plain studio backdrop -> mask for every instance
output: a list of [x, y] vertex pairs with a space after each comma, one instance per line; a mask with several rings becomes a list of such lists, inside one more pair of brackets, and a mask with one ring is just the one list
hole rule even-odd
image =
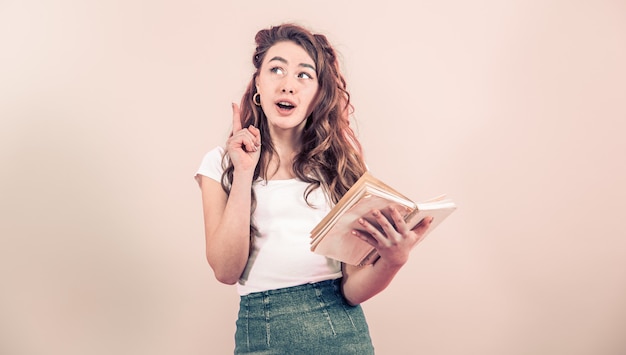
[[251, 58], [256, 30], [292, 20], [328, 36], [340, 54], [355, 108], [355, 125], [372, 172], [418, 201], [446, 193], [458, 203], [458, 210], [412, 252], [412, 258], [386, 291], [364, 304], [377, 354], [482, 355], [566, 354], [571, 355], [617, 355], [626, 354], [626, 186], [626, 4], [622, 1], [379, 1], [255, 2], [147, 1], [13, 1], [0, 1], [0, 353], [9, 355], [58, 354], [232, 354], [238, 297], [235, 288], [217, 283], [205, 259], [200, 191], [192, 177], [206, 151], [224, 142], [231, 125], [230, 103], [239, 100], [252, 72]]

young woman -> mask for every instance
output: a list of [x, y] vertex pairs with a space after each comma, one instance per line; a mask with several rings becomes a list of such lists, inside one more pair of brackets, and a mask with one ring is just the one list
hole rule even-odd
[[255, 39], [257, 46], [252, 59], [255, 71], [239, 106], [233, 103], [233, 130], [224, 147], [217, 146], [206, 154], [196, 175], [202, 191], [207, 259], [217, 279], [225, 284], [237, 284], [240, 306], [235, 337], [235, 354], [374, 354], [365, 317], [359, 304], [384, 290], [407, 260], [411, 250], [422, 238], [430, 223], [430, 219], [410, 231], [397, 211], [391, 211], [391, 221], [377, 210], [371, 212], [383, 229], [379, 230], [364, 220], [360, 221], [369, 233], [355, 231], [351, 237], [364, 239], [376, 248], [381, 257], [372, 265], [361, 267], [344, 264], [310, 252], [310, 232], [366, 170], [359, 142], [349, 124], [351, 111], [350, 96], [334, 50], [324, 35], [314, 34], [298, 25], [285, 24], [258, 31]]

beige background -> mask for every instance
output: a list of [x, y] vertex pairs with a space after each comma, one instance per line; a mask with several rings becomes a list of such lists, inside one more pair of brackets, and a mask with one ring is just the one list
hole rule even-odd
[[284, 1], [230, 2], [219, 5], [198, 1], [4, 1], [0, 2], [0, 350], [1, 354], [231, 354], [238, 297], [234, 288], [216, 283], [205, 259], [199, 190], [192, 177], [204, 153], [224, 140], [230, 125], [230, 101], [238, 101], [250, 76], [254, 34], [259, 28], [292, 20], [328, 35], [342, 56], [369, 165], [375, 173], [419, 201], [446, 192], [460, 205], [458, 211], [417, 248], [396, 281], [382, 294], [364, 304], [378, 354], [466, 355], [586, 354], [626, 354], [626, 230], [624, 226], [626, 127], [626, 6], [623, 1], [383, 1], [374, 5], [353, 1], [321, 1], [302, 3]]

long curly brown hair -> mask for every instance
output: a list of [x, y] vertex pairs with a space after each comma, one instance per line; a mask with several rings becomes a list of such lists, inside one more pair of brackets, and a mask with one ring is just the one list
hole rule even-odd
[[[301, 138], [301, 148], [294, 158], [293, 171], [299, 180], [310, 183], [303, 196], [308, 204], [308, 196], [313, 190], [321, 187], [332, 203], [337, 203], [341, 198], [366, 170], [360, 143], [350, 125], [350, 120], [353, 110], [345, 79], [341, 73], [336, 53], [325, 36], [321, 34], [315, 34], [296, 24], [284, 24], [260, 30], [255, 36], [256, 48], [252, 60], [255, 70], [241, 101], [241, 113], [242, 127], [253, 125], [261, 131], [262, 142], [261, 155], [254, 174], [254, 180], [268, 177], [268, 163], [273, 157], [278, 158], [272, 142], [266, 117], [261, 107], [254, 104], [253, 97], [256, 92], [255, 82], [267, 51], [276, 43], [289, 40], [302, 47], [314, 61], [319, 85], [317, 93], [311, 104], [311, 112], [307, 118]], [[228, 195], [233, 179], [234, 166], [225, 154], [223, 162], [225, 169], [222, 179], [222, 186]], [[256, 198], [252, 189], [252, 199], [251, 214], [255, 211]], [[251, 238], [258, 234], [256, 227], [251, 223]]]

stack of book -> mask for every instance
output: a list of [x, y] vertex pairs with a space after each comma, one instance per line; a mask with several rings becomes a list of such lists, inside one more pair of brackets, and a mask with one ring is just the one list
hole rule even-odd
[[311, 232], [311, 251], [351, 265], [365, 265], [373, 263], [379, 256], [372, 245], [351, 234], [352, 229], [364, 230], [363, 226], [358, 222], [359, 217], [365, 219], [380, 229], [380, 227], [371, 214], [372, 210], [377, 209], [391, 221], [389, 207], [394, 206], [402, 215], [410, 230], [416, 226], [427, 216], [434, 217], [426, 233], [431, 232], [456, 209], [456, 204], [444, 195], [422, 202], [416, 203], [393, 188], [375, 177], [367, 171], [349, 190]]

